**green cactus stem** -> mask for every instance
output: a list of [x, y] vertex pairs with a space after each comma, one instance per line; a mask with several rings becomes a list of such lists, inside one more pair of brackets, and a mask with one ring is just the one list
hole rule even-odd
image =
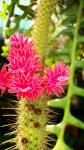
[[48, 44], [47, 46], [48, 42], [48, 36], [49, 28], [51, 20], [51, 16], [55, 8], [57, 3], [58, 3], [58, 0], [41, 0], [40, 5], [36, 14], [36, 20], [34, 26], [32, 35], [35, 45], [36, 48], [39, 53], [40, 51], [40, 53], [42, 56], [43, 59], [45, 56], [45, 55], [47, 48]]
[[[47, 99], [49, 98], [42, 97], [44, 98], [40, 98], [35, 101], [33, 101], [22, 99], [19, 101], [18, 108], [18, 117], [17, 122], [18, 126], [16, 130], [17, 132], [16, 138], [17, 148], [20, 150], [46, 150], [48, 149], [47, 144], [47, 131], [44, 129], [46, 129], [47, 117], [47, 110], [46, 112], [47, 104]], [[47, 43], [48, 37], [49, 28], [52, 12], [54, 11], [57, 1], [58, 0], [52, 0], [54, 1], [48, 0], [41, 0], [40, 5], [38, 9], [36, 17], [37, 17], [36, 20], [32, 34], [33, 42], [34, 40], [36, 50], [41, 54], [42, 58], [42, 60], [44, 59], [45, 51], [47, 47]]]
[[[18, 149], [23, 150], [43, 150], [47, 149], [46, 146], [46, 142], [47, 132], [45, 130], [45, 126], [47, 122], [47, 113], [46, 108], [47, 108], [46, 104], [47, 104], [46, 102], [46, 98], [41, 98], [35, 101], [29, 101], [28, 99], [28, 101], [24, 99], [20, 100], [18, 106], [19, 110], [18, 111], [18, 121], [17, 119], [18, 128], [16, 129], [17, 133], [16, 142], [17, 140], [17, 145]], [[42, 102], [43, 100], [43, 104]]]

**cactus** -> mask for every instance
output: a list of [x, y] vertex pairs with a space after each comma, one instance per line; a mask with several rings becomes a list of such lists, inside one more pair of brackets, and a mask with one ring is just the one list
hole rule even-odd
[[[47, 149], [46, 146], [46, 142], [47, 132], [45, 131], [45, 127], [47, 120], [47, 111], [44, 109], [47, 107], [46, 104], [46, 98], [41, 98], [35, 101], [36, 102], [27, 101], [24, 99], [20, 100], [18, 106], [18, 121], [17, 119], [18, 128], [15, 130], [17, 130], [17, 134], [16, 138], [17, 144], [18, 149], [23, 150], [28, 150], [26, 149], [34, 150], [32, 149], [40, 150], [38, 149], [44, 150], [42, 149]], [[43, 100], [43, 104], [42, 102]]]
[[[16, 137], [17, 145], [18, 149], [23, 150], [28, 150], [26, 149], [33, 150], [43, 150], [48, 149], [47, 144], [47, 136], [48, 134], [46, 130], [45, 129], [46, 124], [47, 120], [47, 114], [48, 112], [46, 111], [47, 107], [47, 98], [45, 97], [37, 99], [35, 102], [28, 101], [21, 99], [19, 102], [18, 109], [19, 107], [18, 119], [17, 123], [18, 123], [17, 135]], [[41, 54], [43, 59], [44, 59], [44, 51], [46, 50], [47, 46], [47, 42], [49, 27], [52, 13], [55, 8], [55, 7], [57, 0], [52, 1], [50, 0], [42, 0], [37, 12], [37, 17], [32, 34], [33, 39], [35, 44], [35, 47], [40, 54]]]
[[[17, 133], [16, 137], [16, 141], [18, 149], [23, 150], [43, 150], [47, 149], [46, 150], [48, 149], [46, 142], [47, 144], [47, 132], [45, 129], [46, 124], [47, 120], [47, 110], [46, 112], [47, 104], [47, 99], [48, 98], [44, 97], [36, 100], [35, 102], [27, 101], [23, 99], [20, 100], [18, 106], [19, 110], [17, 123], [18, 125]], [[46, 42], [48, 37], [48, 32], [50, 23], [51, 15], [55, 7], [57, 0], [52, 1], [50, 0], [42, 0], [37, 13], [37, 17], [32, 34], [33, 39], [35, 44], [35, 47], [40, 54], [42, 55], [46, 54], [44, 52], [45, 48], [46, 50], [47, 44]], [[43, 55], [42, 58], [44, 57]]]
[[33, 30], [32, 35], [33, 39], [35, 43], [35, 46], [37, 50], [42, 56], [44, 58], [45, 58], [45, 54], [47, 49], [48, 43], [48, 36], [49, 28], [51, 21], [51, 16], [55, 9], [56, 5], [57, 3], [58, 5], [58, 0], [52, 0], [54, 1], [48, 0], [41, 0], [40, 5], [36, 14], [36, 19]]

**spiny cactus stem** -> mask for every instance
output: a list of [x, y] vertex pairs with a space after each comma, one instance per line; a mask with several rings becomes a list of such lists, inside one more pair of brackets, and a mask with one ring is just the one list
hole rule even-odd
[[39, 53], [40, 51], [40, 53], [42, 57], [43, 62], [44, 60], [47, 48], [48, 40], [48, 36], [49, 28], [51, 20], [51, 16], [56, 6], [56, 3], [58, 3], [58, 0], [41, 0], [40, 3], [38, 10], [36, 14], [36, 20], [34, 26], [34, 28], [32, 34], [33, 39], [35, 44], [35, 48], [36, 48]]
[[39, 150], [44, 150], [46, 146], [45, 141], [46, 141], [47, 133], [45, 130], [45, 126], [47, 121], [47, 110], [46, 112], [47, 105], [46, 98], [42, 97], [44, 98], [40, 98], [35, 101], [28, 100], [22, 99], [19, 101], [18, 105], [19, 109], [18, 114], [17, 123], [18, 127], [16, 128], [17, 134], [16, 138], [17, 144], [17, 148], [18, 146], [19, 150], [34, 150], [32, 149]]

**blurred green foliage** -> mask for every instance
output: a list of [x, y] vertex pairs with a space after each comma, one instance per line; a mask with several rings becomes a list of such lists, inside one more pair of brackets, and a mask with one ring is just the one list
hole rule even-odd
[[[49, 49], [47, 53], [47, 55], [46, 64], [51, 65], [52, 65], [57, 61], [61, 60], [65, 62], [66, 63], [70, 64], [71, 46], [72, 46], [74, 31], [76, 24], [77, 17], [77, 13], [79, 5], [79, 1], [78, 0], [74, 0], [68, 1], [70, 0], [64, 0], [60, 5], [60, 6], [56, 8], [56, 12], [53, 14], [52, 19], [52, 23], [50, 29], [51, 33], [50, 31], [49, 44]], [[78, 43], [76, 55], [77, 60], [81, 60], [81, 58], [83, 62], [84, 60], [84, 16], [83, 18], [82, 16], [81, 21], [79, 28], [79, 34], [77, 36], [77, 40], [79, 44]], [[84, 9], [83, 7], [82, 14], [83, 16], [84, 14]]]

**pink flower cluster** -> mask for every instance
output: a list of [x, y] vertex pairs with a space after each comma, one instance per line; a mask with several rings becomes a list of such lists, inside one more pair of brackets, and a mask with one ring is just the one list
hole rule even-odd
[[62, 62], [56, 64], [55, 65], [54, 69], [48, 68], [46, 68], [45, 77], [44, 78], [44, 82], [45, 88], [48, 94], [49, 95], [53, 94], [51, 93], [54, 92], [56, 96], [60, 96], [63, 92], [64, 94], [64, 91], [63, 86], [67, 84], [67, 82], [69, 79], [69, 66], [67, 66]]
[[[9, 64], [5, 65], [2, 68], [0, 72], [0, 89], [2, 90], [2, 94], [7, 88], [10, 93], [17, 93], [17, 97], [20, 98], [20, 97], [28, 99], [34, 100], [40, 96], [42, 96], [46, 90], [46, 94], [47, 92], [50, 96], [52, 93], [53, 92], [58, 96], [63, 93], [64, 93], [63, 86], [67, 84], [67, 82], [69, 79], [69, 67], [67, 66], [62, 62], [55, 65], [54, 69], [48, 68], [46, 68], [44, 77], [43, 78], [40, 74], [41, 68], [42, 70], [42, 65], [40, 61], [40, 58], [38, 54], [35, 50], [33, 42], [27, 37], [22, 36], [24, 35], [19, 34], [17, 35], [12, 35], [10, 39], [10, 48], [9, 52], [8, 57]], [[6, 71], [6, 66], [7, 66], [8, 70], [7, 68], [8, 71]]]
[[32, 76], [35, 72], [40, 71], [41, 67], [40, 58], [39, 56], [34, 49], [34, 45], [32, 41], [29, 41], [30, 39], [26, 37], [25, 37], [22, 35], [13, 35], [12, 37], [11, 35], [10, 42], [10, 50], [8, 56], [9, 64], [8, 66], [10, 71], [12, 72], [16, 71], [14, 72], [19, 71], [26, 73], [24, 74], [30, 73]]

